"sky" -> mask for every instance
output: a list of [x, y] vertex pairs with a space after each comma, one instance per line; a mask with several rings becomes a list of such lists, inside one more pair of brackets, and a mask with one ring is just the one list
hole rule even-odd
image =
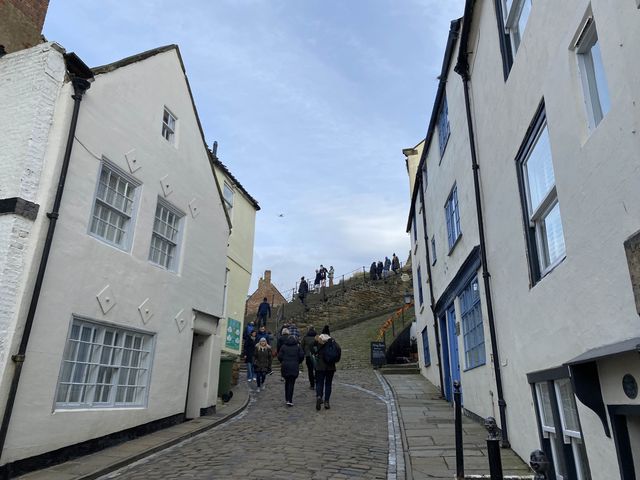
[[261, 210], [257, 213], [251, 294], [266, 269], [272, 270], [272, 282], [285, 294], [301, 276], [311, 277], [320, 264], [334, 266], [336, 278], [396, 253], [403, 262], [409, 257], [410, 242], [406, 230], [410, 191], [402, 148], [413, 147], [424, 138], [435, 95], [450, 21], [463, 15], [464, 0], [181, 0], [91, 1], [51, 0], [43, 31], [47, 40], [58, 42], [93, 68], [137, 53], [168, 44], [178, 43], [208, 144], [218, 141], [218, 156], [250, 194], [259, 202]]

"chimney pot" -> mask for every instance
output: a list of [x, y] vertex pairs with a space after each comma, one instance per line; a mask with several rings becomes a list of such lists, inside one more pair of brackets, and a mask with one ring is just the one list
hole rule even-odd
[[271, 284], [271, 271], [269, 270], [265, 270], [264, 279], [266, 284]]

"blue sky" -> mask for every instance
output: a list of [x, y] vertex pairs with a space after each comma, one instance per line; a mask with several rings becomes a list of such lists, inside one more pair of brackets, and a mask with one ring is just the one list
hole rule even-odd
[[47, 38], [78, 54], [89, 66], [96, 66], [166, 44], [179, 44], [208, 143], [219, 142], [218, 156], [263, 208], [257, 214], [252, 290], [265, 269], [271, 269], [273, 282], [283, 291], [292, 288], [301, 275], [310, 276], [320, 263], [334, 266], [338, 276], [396, 252], [403, 262], [409, 255], [409, 240], [405, 230], [409, 201], [408, 180], [401, 149], [416, 145], [424, 136], [433, 101], [450, 21], [463, 13], [463, 0], [184, 0], [180, 2], [163, 0], [103, 1], [51, 0], [43, 32]]

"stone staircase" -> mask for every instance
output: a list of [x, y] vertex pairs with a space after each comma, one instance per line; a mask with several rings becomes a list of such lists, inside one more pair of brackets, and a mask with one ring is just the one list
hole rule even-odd
[[407, 364], [390, 364], [382, 366], [380, 370], [382, 374], [387, 375], [401, 375], [420, 374], [420, 368], [418, 363], [409, 363]]

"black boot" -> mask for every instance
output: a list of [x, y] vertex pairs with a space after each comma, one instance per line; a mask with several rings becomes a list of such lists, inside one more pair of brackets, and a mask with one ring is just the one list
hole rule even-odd
[[322, 397], [317, 397], [316, 402], [316, 410], [320, 411], [319, 410], [321, 409], [322, 401]]
[[325, 410], [326, 409], [330, 409], [330, 404], [328, 400], [327, 399], [324, 403]]

